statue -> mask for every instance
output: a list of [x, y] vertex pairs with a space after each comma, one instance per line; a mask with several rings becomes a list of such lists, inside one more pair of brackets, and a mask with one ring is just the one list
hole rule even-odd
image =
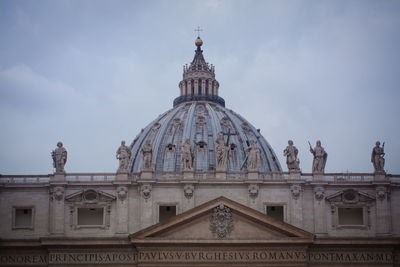
[[381, 148], [380, 146], [380, 142], [378, 140], [376, 143], [376, 146], [373, 148], [371, 157], [371, 161], [374, 167], [375, 173], [384, 173], [384, 165], [385, 161], [384, 156], [385, 155], [384, 150], [384, 142]]
[[288, 145], [283, 152], [286, 157], [286, 161], [287, 165], [289, 171], [299, 171], [299, 159], [297, 159], [298, 151], [298, 150], [294, 145], [293, 147], [293, 142], [292, 140], [288, 140]]
[[320, 141], [319, 139], [316, 143], [316, 147], [314, 149], [312, 148], [310, 143], [309, 142], [310, 147], [310, 151], [314, 156], [314, 158], [312, 168], [312, 173], [319, 174], [323, 174], [324, 172], [325, 167], [327, 159], [327, 155], [328, 155], [322, 146]]
[[245, 148], [245, 151], [248, 152], [247, 165], [247, 169], [250, 171], [258, 171], [261, 161], [261, 155], [260, 157], [261, 152], [259, 148], [255, 143], [254, 140], [250, 140], [250, 144], [249, 147]]
[[119, 167], [117, 171], [118, 172], [126, 172], [128, 171], [128, 167], [131, 155], [131, 150], [129, 147], [125, 146], [125, 141], [121, 141], [121, 145], [118, 149], [116, 153], [116, 157], [119, 161]]
[[152, 146], [149, 139], [147, 139], [141, 151], [142, 153], [142, 170], [151, 170], [152, 168]]
[[182, 149], [182, 156], [183, 170], [190, 170], [193, 168], [194, 154], [193, 149], [190, 143], [190, 140], [187, 138], [184, 143], [185, 144], [181, 145]]
[[224, 171], [226, 170], [226, 166], [227, 160], [228, 149], [226, 146], [223, 134], [221, 133], [219, 133], [216, 142], [217, 146], [216, 147], [216, 170], [219, 171]]
[[65, 173], [64, 168], [65, 165], [67, 161], [67, 152], [65, 148], [64, 149], [63, 144], [60, 140], [57, 144], [57, 148], [56, 149], [52, 151], [53, 166], [56, 170], [56, 173]]

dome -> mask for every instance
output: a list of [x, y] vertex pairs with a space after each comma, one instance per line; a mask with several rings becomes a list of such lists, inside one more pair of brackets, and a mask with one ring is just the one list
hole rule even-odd
[[215, 67], [207, 63], [204, 59], [200, 46], [198, 44], [194, 59], [189, 66], [185, 65], [183, 71], [183, 80], [179, 83], [180, 95], [174, 101], [174, 107], [157, 118], [141, 131], [131, 144], [132, 154], [129, 167], [131, 172], [142, 172], [142, 148], [150, 141], [152, 152], [151, 169], [160, 172], [178, 172], [183, 170], [182, 157], [182, 145], [188, 138], [192, 147], [194, 156], [193, 167], [194, 171], [216, 171], [216, 141], [221, 132], [224, 136], [224, 140], [228, 151], [226, 159], [226, 171], [246, 171], [245, 163], [247, 155], [246, 149], [249, 145], [250, 141], [254, 140], [260, 151], [260, 166], [258, 170], [262, 172], [277, 172], [282, 171], [280, 164], [272, 148], [256, 128], [241, 116], [233, 111], [226, 108], [224, 99], [218, 96], [219, 84], [215, 78]]

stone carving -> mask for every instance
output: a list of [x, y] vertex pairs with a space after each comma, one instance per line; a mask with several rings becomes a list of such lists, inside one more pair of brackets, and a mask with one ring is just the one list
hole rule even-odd
[[57, 144], [57, 148], [56, 149], [52, 151], [53, 166], [56, 170], [56, 173], [65, 173], [64, 168], [65, 165], [67, 161], [67, 151], [63, 146], [63, 144], [60, 140]]
[[128, 190], [127, 187], [123, 186], [121, 186], [117, 188], [117, 195], [120, 200], [123, 201], [127, 198], [127, 194]]
[[161, 126], [161, 124], [157, 122], [153, 125], [153, 126], [151, 130], [153, 133], [156, 133]]
[[184, 186], [184, 194], [187, 199], [189, 199], [193, 197], [194, 191], [194, 186], [190, 184], [188, 184]]
[[237, 145], [232, 143], [230, 145], [229, 157], [232, 159], [232, 163], [235, 168], [238, 164], [237, 155]]
[[194, 152], [189, 139], [187, 138], [184, 143], [185, 144], [181, 145], [182, 149], [182, 158], [183, 170], [192, 170], [193, 168], [194, 156]]
[[293, 145], [293, 141], [292, 140], [288, 140], [288, 145], [283, 152], [286, 157], [286, 161], [287, 165], [289, 171], [299, 171], [299, 160], [297, 157], [298, 153], [298, 149]]
[[292, 195], [292, 197], [296, 200], [298, 199], [301, 194], [302, 190], [302, 189], [300, 185], [292, 185], [290, 188]]
[[196, 119], [196, 123], [195, 121], [196, 127], [197, 129], [201, 129], [206, 123], [206, 121], [205, 117], [202, 116], [198, 116]]
[[226, 117], [223, 117], [220, 121], [221, 127], [224, 132], [228, 132], [231, 127], [230, 120], [229, 121], [228, 117], [224, 116]]
[[220, 205], [213, 209], [213, 213], [210, 219], [210, 229], [212, 233], [217, 235], [218, 238], [224, 238], [231, 233], [234, 227], [233, 222], [232, 213], [230, 209], [222, 204], [220, 204]]
[[119, 167], [117, 171], [119, 173], [129, 172], [128, 171], [128, 167], [131, 155], [131, 149], [125, 145], [125, 140], [121, 141], [121, 145], [118, 149], [116, 153], [116, 157], [119, 161]]
[[382, 201], [383, 200], [387, 197], [388, 193], [385, 187], [381, 186], [380, 186], [376, 188], [376, 195], [378, 199]]
[[151, 197], [152, 185], [148, 184], [143, 184], [141, 187], [141, 191], [143, 198], [147, 200], [148, 199]]
[[323, 187], [319, 186], [317, 188], [316, 186], [314, 190], [315, 198], [315, 199], [319, 201], [323, 200], [325, 194], [324, 189]]
[[250, 144], [249, 147], [245, 148], [245, 151], [248, 152], [247, 165], [248, 172], [249, 171], [258, 171], [260, 167], [261, 163], [261, 155], [260, 157], [261, 152], [259, 148], [254, 141], [255, 140], [250, 140]]
[[171, 133], [176, 131], [180, 128], [181, 124], [181, 119], [179, 118], [175, 118], [172, 123], [172, 125], [170, 131]]
[[310, 146], [310, 151], [314, 156], [314, 158], [312, 168], [312, 173], [315, 174], [323, 174], [324, 172], [325, 167], [328, 155], [324, 149], [321, 145], [321, 142], [318, 140], [314, 149], [311, 147], [311, 143]]
[[58, 187], [56, 187], [51, 190], [51, 194], [52, 200], [56, 200], [59, 201], [63, 199], [64, 195], [64, 188], [62, 187], [56, 186]]
[[227, 160], [228, 148], [226, 147], [224, 137], [222, 133], [219, 133], [217, 138], [216, 141], [216, 170], [219, 171], [226, 171]]
[[259, 188], [260, 187], [256, 184], [250, 184], [248, 187], [249, 195], [250, 197], [255, 198], [258, 196]]
[[142, 154], [142, 170], [144, 171], [148, 171], [152, 169], [152, 156], [153, 152], [152, 150], [152, 146], [149, 139], [147, 139], [141, 150]]
[[384, 173], [384, 166], [385, 162], [384, 155], [385, 155], [384, 150], [384, 142], [381, 148], [380, 146], [380, 142], [378, 140], [376, 143], [376, 146], [373, 148], [371, 157], [371, 161], [374, 167], [375, 173]]
[[245, 121], [242, 125], [242, 129], [247, 133], [250, 133], [251, 131], [249, 124], [246, 122]]

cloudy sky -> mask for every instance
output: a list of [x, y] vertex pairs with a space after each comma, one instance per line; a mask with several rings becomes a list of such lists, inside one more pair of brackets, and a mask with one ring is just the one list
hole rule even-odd
[[225, 99], [227, 107], [247, 118], [267, 139], [279, 157], [282, 167], [287, 170], [282, 152], [290, 138], [300, 150], [299, 156], [303, 172], [311, 172], [312, 155], [308, 150], [308, 140], [314, 144], [318, 138], [328, 153], [327, 172], [373, 172], [370, 160], [371, 150], [377, 140], [385, 141], [386, 162], [385, 169], [391, 173], [400, 173], [400, 51], [400, 1], [319, 1], [210, 1], [86, 1], [34, 1], [2, 0], [0, 6], [0, 174], [47, 174], [53, 171], [50, 152], [59, 140], [63, 141], [69, 156], [66, 172], [114, 172], [118, 164], [114, 154], [122, 139], [130, 143], [143, 128], [160, 114], [171, 108], [173, 99], [179, 95], [178, 84], [182, 77], [182, 65], [191, 61], [194, 54], [195, 29], [199, 24], [202, 29], [203, 49], [206, 60], [216, 66], [216, 77], [220, 84], [220, 95]]

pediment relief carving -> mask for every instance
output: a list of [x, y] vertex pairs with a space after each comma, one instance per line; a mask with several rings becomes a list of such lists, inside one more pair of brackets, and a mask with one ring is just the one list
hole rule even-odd
[[352, 189], [347, 189], [335, 193], [326, 197], [327, 202], [336, 203], [351, 204], [364, 203], [373, 202], [375, 201], [375, 197], [367, 193]]
[[248, 240], [255, 240], [256, 242], [273, 243], [291, 242], [291, 240], [302, 240], [303, 243], [312, 242], [314, 235], [291, 225], [271, 218], [262, 213], [243, 205], [223, 197], [215, 199], [172, 218], [164, 222], [149, 227], [131, 235], [130, 236], [132, 243], [140, 244], [149, 243], [163, 243], [173, 240], [177, 243], [211, 243], [226, 242], [235, 243], [248, 242]]
[[84, 189], [86, 190], [81, 190], [74, 193], [70, 194], [65, 197], [65, 202], [75, 203], [94, 204], [98, 203], [111, 202], [115, 200], [116, 196], [113, 195], [100, 190], [90, 189]]

